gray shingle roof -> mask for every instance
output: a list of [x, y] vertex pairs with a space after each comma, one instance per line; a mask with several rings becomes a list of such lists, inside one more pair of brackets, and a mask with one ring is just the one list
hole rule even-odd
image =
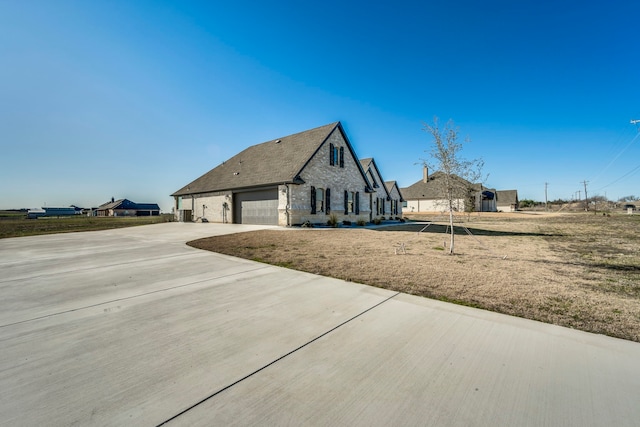
[[[405, 200], [428, 199], [436, 200], [444, 198], [443, 193], [443, 183], [442, 179], [444, 175], [443, 173], [438, 171], [430, 175], [426, 184], [422, 179], [408, 187], [404, 188], [400, 190]], [[454, 179], [459, 181], [463, 185], [472, 188], [477, 189], [481, 188], [479, 184], [473, 184], [453, 174]]]
[[373, 160], [373, 158], [363, 158], [365, 159], [360, 159], [360, 163], [362, 167], [365, 171], [369, 168], [370, 164]]
[[496, 193], [497, 199], [497, 203], [501, 205], [510, 204], [518, 204], [518, 199], [517, 190], [498, 190]]
[[402, 192], [398, 186], [396, 181], [395, 180], [393, 181], [387, 181], [386, 180], [385, 185], [389, 192], [390, 195], [392, 191], [393, 191], [394, 186], [398, 192], [401, 201], [405, 201], [404, 197]]
[[299, 174], [308, 162], [335, 129], [343, 130], [340, 121], [327, 125], [251, 146], [172, 194], [174, 196], [261, 186], [294, 182]]
[[125, 199], [119, 199], [112, 202], [112, 201], [107, 202], [99, 206], [98, 209], [113, 209], [120, 205]]
[[[381, 182], [376, 182], [377, 185], [381, 185], [385, 192], [388, 198], [390, 196], [390, 192], [388, 188], [387, 188], [375, 161], [374, 158], [367, 158], [363, 159], [360, 159], [360, 163], [364, 172], [365, 172], [365, 176], [368, 169], [376, 170], [374, 171]], [[377, 187], [373, 183], [369, 183], [370, 186]], [[372, 178], [375, 180], [375, 176]]]

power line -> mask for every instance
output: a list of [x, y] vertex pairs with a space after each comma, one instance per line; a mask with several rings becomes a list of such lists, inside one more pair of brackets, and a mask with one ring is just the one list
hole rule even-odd
[[[598, 177], [612, 165], [629, 147], [632, 144], [640, 137], [640, 126], [638, 129], [639, 131], [624, 148], [605, 168], [598, 176]], [[614, 181], [596, 190], [599, 191], [612, 185], [618, 182], [631, 174], [637, 170], [640, 169], [640, 165], [630, 171]], [[640, 120], [630, 120], [630, 124], [634, 125], [638, 125], [640, 122]], [[586, 186], [585, 188], [585, 194], [586, 192]]]
[[611, 167], [616, 160], [637, 140], [640, 136], [640, 133], [636, 133], [636, 134], [626, 146], [610, 161], [607, 165], [593, 180], [593, 181], [597, 181], [598, 178]]
[[639, 169], [640, 169], [640, 165], [639, 165], [621, 177], [614, 181], [599, 189], [600, 190], [605, 188], [616, 183], [621, 180], [628, 176]]

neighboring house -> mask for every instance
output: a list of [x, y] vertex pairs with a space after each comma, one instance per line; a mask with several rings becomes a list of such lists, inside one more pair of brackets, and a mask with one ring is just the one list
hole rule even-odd
[[371, 212], [369, 220], [372, 220], [377, 217], [384, 217], [394, 215], [392, 211], [392, 199], [379, 170], [373, 158], [360, 159], [361, 165], [369, 182], [375, 192], [369, 194], [370, 200]]
[[396, 181], [389, 181], [384, 183], [389, 193], [391, 199], [390, 202], [390, 210], [391, 214], [395, 216], [402, 215], [402, 203], [405, 201]]
[[497, 206], [497, 210], [501, 212], [514, 212], [518, 210], [519, 206], [519, 202], [518, 197], [517, 190], [499, 190], [496, 192]]
[[126, 199], [113, 200], [113, 197], [111, 201], [101, 205], [95, 210], [97, 216], [103, 217], [142, 216], [158, 216], [160, 213], [160, 209], [158, 204], [144, 203], [136, 203]]
[[371, 211], [369, 197], [373, 190], [340, 122], [331, 124], [251, 146], [173, 193], [176, 216], [179, 221], [191, 221], [228, 222], [250, 224], [299, 225], [307, 222], [325, 224], [334, 213], [339, 221], [347, 220], [351, 221], [368, 220]]
[[41, 217], [67, 217], [76, 215], [78, 213], [73, 206], [69, 207], [43, 207], [39, 209], [32, 209], [28, 210], [27, 215], [27, 219], [33, 219]]
[[[436, 172], [429, 176], [428, 167], [423, 167], [423, 179], [406, 188], [401, 188], [401, 193], [406, 201], [403, 205], [403, 213], [434, 212], [439, 212], [448, 210], [448, 202], [444, 194], [444, 179], [445, 175], [441, 172]], [[456, 185], [461, 188], [465, 188], [466, 194], [453, 200], [453, 204], [454, 210], [462, 212], [466, 211], [489, 212], [493, 212], [497, 211], [496, 202], [496, 191], [485, 187], [481, 184], [475, 183], [471, 183], [455, 175], [451, 177], [456, 181]]]

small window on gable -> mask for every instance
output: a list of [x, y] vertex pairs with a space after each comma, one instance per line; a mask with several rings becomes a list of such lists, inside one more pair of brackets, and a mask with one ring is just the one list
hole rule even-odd
[[330, 142], [329, 149], [330, 153], [329, 154], [329, 162], [330, 166], [334, 166], [335, 164], [335, 146], [331, 143]]
[[375, 179], [371, 170], [372, 169], [368, 169], [368, 175], [371, 181], [371, 183], [373, 186], [373, 188], [377, 188], [379, 187], [376, 180]]
[[344, 147], [338, 147], [331, 143], [329, 147], [330, 152], [329, 157], [330, 162], [328, 163], [332, 166], [339, 166], [344, 169]]

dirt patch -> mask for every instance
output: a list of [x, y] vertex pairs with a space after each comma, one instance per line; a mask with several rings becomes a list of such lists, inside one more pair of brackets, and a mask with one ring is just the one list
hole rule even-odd
[[[409, 222], [404, 224], [376, 229], [351, 228], [267, 230], [208, 238], [190, 242], [191, 246], [290, 268], [441, 300], [447, 301], [640, 342], [640, 216], [612, 216], [587, 214], [535, 215], [464, 216], [456, 225], [456, 255], [446, 255], [446, 223], [437, 221], [426, 223]], [[432, 217], [415, 218], [433, 221]]]

